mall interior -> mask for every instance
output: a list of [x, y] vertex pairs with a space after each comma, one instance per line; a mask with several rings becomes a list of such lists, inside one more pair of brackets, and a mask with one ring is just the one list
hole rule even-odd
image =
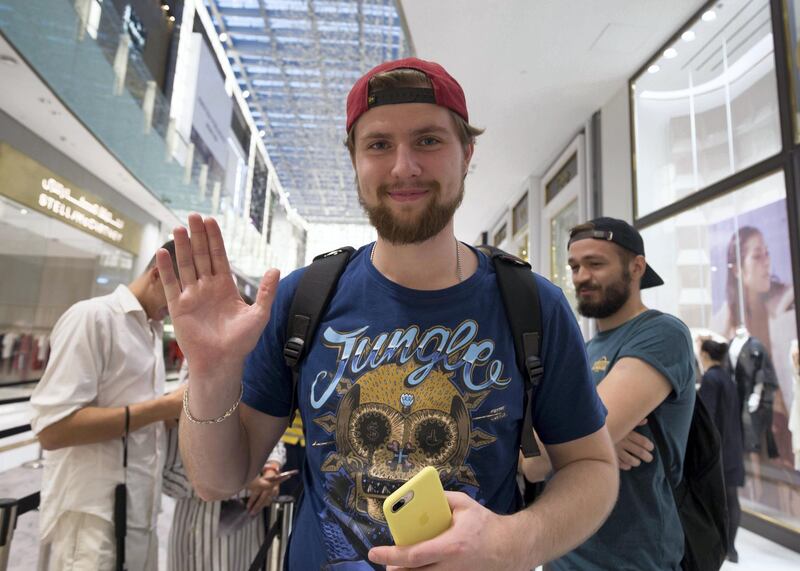
[[[577, 304], [566, 253], [570, 228], [600, 215], [624, 219], [641, 232], [649, 261], [668, 285], [644, 292], [645, 305], [680, 317], [694, 336], [732, 340], [743, 325], [763, 343], [775, 377], [771, 445], [746, 453], [738, 563], [724, 562], [723, 569], [764, 570], [800, 569], [800, 371], [791, 351], [797, 351], [800, 281], [800, 0], [575, 0], [568, 2], [507, 0], [0, 0], [0, 425], [0, 497], [13, 499], [15, 519], [3, 516], [1, 569], [42, 570], [38, 524], [42, 469], [48, 459], [31, 427], [30, 397], [47, 368], [52, 328], [67, 309], [78, 301], [108, 294], [142, 273], [156, 250], [193, 211], [218, 220], [240, 294], [254, 298], [263, 272], [276, 267], [285, 275], [335, 247], [367, 245], [377, 237], [359, 202], [345, 138], [345, 98], [356, 79], [380, 62], [412, 56], [441, 63], [463, 85], [472, 124], [483, 129], [465, 180], [466, 196], [455, 217], [455, 236], [466, 245], [494, 245], [525, 260]], [[167, 391], [176, 388], [183, 357], [168, 319], [163, 344]], [[166, 561], [175, 500], [164, 494], [158, 519], [160, 569], [182, 568]], [[575, 315], [586, 340], [597, 332], [592, 319]], [[755, 263], [767, 284], [747, 279]], [[301, 432], [286, 439], [297, 446]]]

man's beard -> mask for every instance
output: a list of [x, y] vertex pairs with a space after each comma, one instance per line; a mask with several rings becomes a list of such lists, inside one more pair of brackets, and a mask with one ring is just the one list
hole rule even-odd
[[[595, 303], [583, 300], [578, 295], [578, 312], [583, 316], [591, 318], [598, 318], [602, 319], [612, 316], [624, 306], [630, 296], [631, 273], [627, 267], [623, 267], [621, 279], [601, 289], [601, 299]], [[579, 290], [583, 285], [576, 288]]]
[[452, 219], [464, 196], [464, 185], [463, 180], [457, 196], [453, 201], [446, 203], [440, 200], [441, 185], [436, 181], [425, 183], [424, 187], [432, 196], [425, 210], [417, 217], [404, 221], [395, 216], [384, 198], [389, 196], [390, 186], [385, 184], [378, 187], [376, 194], [378, 200], [377, 204], [373, 206], [366, 204], [362, 195], [359, 182], [356, 177], [356, 182], [360, 204], [367, 214], [371, 224], [375, 227], [379, 236], [383, 239], [395, 245], [415, 244], [423, 242], [435, 236], [444, 229]]

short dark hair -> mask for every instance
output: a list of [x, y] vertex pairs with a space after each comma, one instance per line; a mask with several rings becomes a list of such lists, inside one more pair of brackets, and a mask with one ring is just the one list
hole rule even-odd
[[705, 339], [701, 345], [701, 351], [707, 353], [713, 361], [721, 361], [728, 352], [729, 347], [728, 344], [717, 342], [711, 339]]
[[[159, 249], [165, 249], [170, 255], [173, 267], [176, 277], [179, 276], [174, 240], [169, 240], [162, 245]], [[156, 255], [154, 254], [145, 269], [145, 273], [150, 270], [156, 266]]]

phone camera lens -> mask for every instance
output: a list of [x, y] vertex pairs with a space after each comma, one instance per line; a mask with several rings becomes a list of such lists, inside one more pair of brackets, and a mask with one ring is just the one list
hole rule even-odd
[[392, 512], [395, 513], [398, 511], [405, 505], [406, 501], [405, 499], [400, 499], [399, 501], [395, 503], [392, 507]]

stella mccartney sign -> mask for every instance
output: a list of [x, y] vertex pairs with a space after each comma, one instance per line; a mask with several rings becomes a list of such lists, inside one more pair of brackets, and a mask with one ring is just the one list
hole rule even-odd
[[5, 143], [0, 143], [0, 193], [24, 205], [68, 224], [134, 254], [138, 254], [138, 250], [141, 234], [141, 227], [114, 211], [88, 192], [77, 189], [71, 184], [31, 158]]

